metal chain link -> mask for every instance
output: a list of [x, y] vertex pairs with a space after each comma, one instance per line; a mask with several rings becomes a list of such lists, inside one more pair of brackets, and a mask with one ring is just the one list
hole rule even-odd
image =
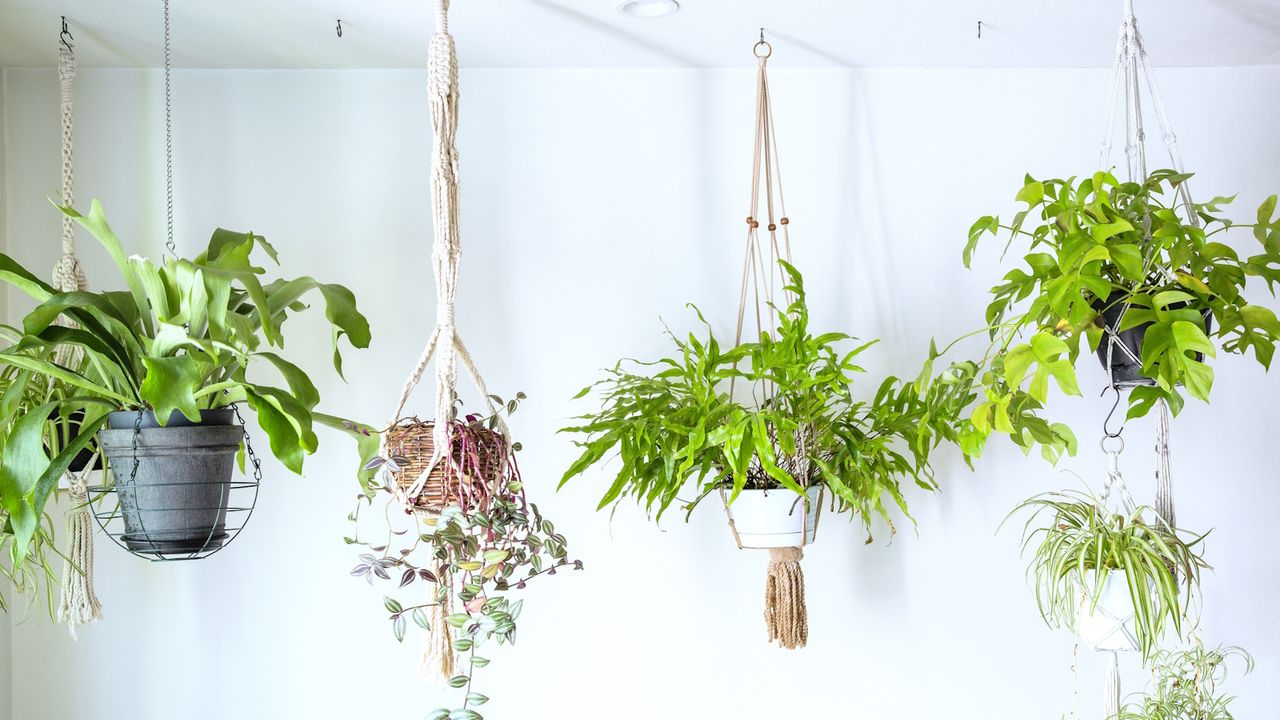
[[247, 424], [241, 415], [237, 403], [230, 406], [238, 423], [241, 427], [246, 455], [253, 469], [253, 476], [255, 483], [260, 483], [262, 479], [262, 472], [260, 460], [252, 449], [250, 436], [247, 430]]
[[166, 247], [170, 255], [177, 256], [174, 234], [174, 193], [173, 170], [172, 109], [171, 80], [172, 58], [171, 41], [170, 0], [163, 1], [164, 24], [164, 102], [165, 124], [166, 182], [167, 225]]

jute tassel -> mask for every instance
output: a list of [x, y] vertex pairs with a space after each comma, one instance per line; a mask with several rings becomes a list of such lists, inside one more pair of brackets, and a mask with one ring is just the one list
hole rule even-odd
[[807, 643], [808, 631], [803, 571], [800, 562], [804, 555], [801, 547], [769, 548], [770, 558], [767, 574], [764, 615], [770, 642], [777, 640], [782, 647], [789, 649], [803, 648]]
[[458, 659], [452, 644], [452, 632], [446, 620], [447, 616], [452, 614], [452, 593], [451, 580], [446, 577], [440, 577], [441, 586], [449, 589], [441, 599], [436, 596], [436, 586], [428, 585], [428, 599], [436, 601], [430, 614], [429, 628], [425, 635], [425, 646], [420, 671], [426, 678], [433, 679], [448, 680], [456, 675]]
[[85, 477], [92, 469], [96, 456], [79, 477], [69, 474], [71, 481], [69, 493], [72, 505], [67, 514], [67, 529], [68, 543], [66, 553], [67, 561], [61, 578], [61, 595], [58, 611], [58, 620], [66, 623], [71, 637], [77, 640], [77, 626], [102, 620], [103, 614], [93, 586], [94, 551], [93, 546], [93, 521], [89, 510]]

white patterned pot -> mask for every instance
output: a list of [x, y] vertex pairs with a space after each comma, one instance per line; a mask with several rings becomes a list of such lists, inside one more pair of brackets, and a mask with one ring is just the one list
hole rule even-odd
[[1078, 574], [1074, 580], [1078, 592], [1077, 603], [1083, 597], [1077, 618], [1077, 634], [1085, 644], [1097, 651], [1128, 651], [1138, 649], [1135, 612], [1125, 573], [1119, 570], [1111, 570], [1106, 575], [1096, 605], [1093, 604], [1096, 577], [1092, 571], [1086, 572], [1081, 578]]
[[814, 543], [822, 501], [822, 485], [809, 486], [806, 494], [808, 501], [788, 489], [756, 490], [745, 489], [729, 504], [729, 490], [722, 495], [737, 544], [741, 549], [754, 548], [801, 547]]

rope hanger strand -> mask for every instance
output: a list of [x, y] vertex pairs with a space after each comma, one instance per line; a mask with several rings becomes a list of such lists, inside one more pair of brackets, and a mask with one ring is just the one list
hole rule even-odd
[[[88, 505], [87, 477], [95, 466], [95, 457], [79, 472], [66, 472], [70, 508], [67, 513], [67, 537], [66, 560], [61, 579], [61, 593], [57, 613], [58, 620], [66, 623], [72, 638], [77, 637], [77, 626], [96, 622], [104, 617], [94, 587], [93, 525]], [[61, 152], [61, 201], [68, 206], [74, 203], [74, 123], [73, 82], [77, 72], [73, 39], [63, 16], [59, 41], [58, 73], [60, 88]], [[87, 289], [87, 279], [76, 253], [74, 223], [70, 216], [62, 213], [60, 256], [52, 272], [53, 284], [59, 292], [75, 292]], [[60, 345], [55, 352], [55, 362], [64, 367], [77, 368], [82, 357], [80, 349], [70, 345]], [[60, 316], [57, 324], [68, 324], [68, 320]]]

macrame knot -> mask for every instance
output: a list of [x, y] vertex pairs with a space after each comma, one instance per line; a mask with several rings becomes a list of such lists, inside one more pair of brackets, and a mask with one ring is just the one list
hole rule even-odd
[[803, 550], [799, 547], [769, 548], [770, 557], [767, 573], [764, 616], [770, 642], [777, 640], [782, 647], [793, 650], [807, 645], [808, 631], [803, 572], [800, 563], [803, 557]]
[[438, 32], [432, 35], [429, 48], [429, 74], [428, 81], [430, 95], [438, 97], [448, 97], [456, 92], [458, 68], [454, 39], [446, 32]]
[[447, 302], [437, 304], [436, 313], [436, 323], [443, 333], [450, 333], [455, 326], [455, 308], [452, 303]]
[[52, 274], [53, 283], [60, 292], [69, 292], [86, 289], [87, 285], [87, 279], [80, 261], [74, 255], [64, 254], [55, 264]]

